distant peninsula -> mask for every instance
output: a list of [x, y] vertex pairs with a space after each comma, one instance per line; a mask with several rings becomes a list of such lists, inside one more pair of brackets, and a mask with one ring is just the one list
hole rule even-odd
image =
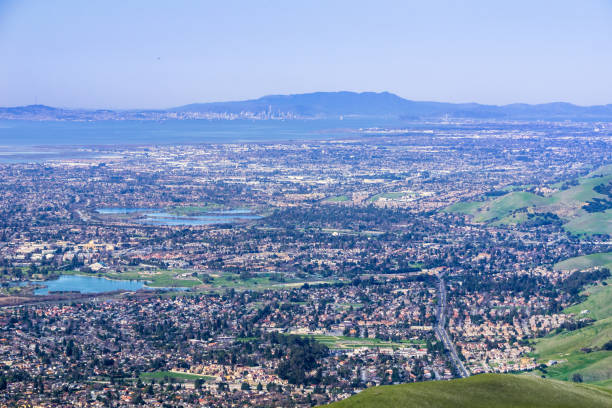
[[528, 104], [488, 105], [473, 103], [455, 103], [412, 101], [388, 92], [359, 92], [321, 92], [286, 95], [272, 95], [250, 100], [225, 102], [197, 103], [167, 109], [151, 110], [131, 110], [83, 109], [61, 108], [38, 105], [0, 108], [0, 120], [58, 121], [135, 120], [281, 120], [330, 119], [360, 117], [365, 118], [380, 118], [384, 117], [408, 120], [472, 119], [477, 120], [542, 120], [561, 121], [565, 120], [586, 121], [612, 121], [612, 104], [593, 106], [581, 106], [560, 102], [532, 105]]

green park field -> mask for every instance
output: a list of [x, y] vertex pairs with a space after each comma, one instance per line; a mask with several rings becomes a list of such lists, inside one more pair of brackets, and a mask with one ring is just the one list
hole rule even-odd
[[178, 372], [172, 371], [157, 371], [155, 372], [145, 372], [140, 374], [140, 379], [144, 381], [149, 381], [149, 382], [153, 380], [158, 381], [165, 380], [163, 381], [175, 380], [181, 382], [193, 382], [196, 380], [201, 379], [207, 381], [214, 379], [214, 377], [202, 375], [187, 373]]

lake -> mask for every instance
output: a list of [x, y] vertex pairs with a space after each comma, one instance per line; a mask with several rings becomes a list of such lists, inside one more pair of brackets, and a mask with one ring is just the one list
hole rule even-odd
[[100, 214], [118, 215], [119, 214], [129, 214], [142, 215], [132, 220], [145, 225], [187, 226], [223, 224], [230, 224], [247, 220], [252, 220], [262, 218], [247, 209], [224, 210], [207, 212], [200, 215], [179, 215], [167, 212], [163, 210], [157, 209], [127, 208], [103, 208], [95, 210]]
[[146, 208], [100, 208], [95, 211], [100, 214], [124, 214], [141, 213], [145, 213], [155, 211], [162, 211], [158, 209]]
[[75, 275], [61, 275], [58, 279], [41, 282], [30, 282], [28, 283], [43, 284], [48, 287], [34, 290], [34, 295], [46, 295], [54, 291], [77, 291], [81, 293], [99, 293], [120, 290], [135, 291], [141, 289], [145, 286], [145, 282], [136, 280], [113, 280], [91, 276]]

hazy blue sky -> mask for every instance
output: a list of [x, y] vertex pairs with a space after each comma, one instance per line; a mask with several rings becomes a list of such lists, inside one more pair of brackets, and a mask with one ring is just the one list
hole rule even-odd
[[190, 1], [0, 0], [0, 107], [37, 103], [59, 106], [132, 108], [167, 107], [196, 102], [255, 98], [266, 94], [340, 90], [393, 92], [413, 100], [495, 103], [566, 101], [584, 105], [612, 103], [612, 0], [404, 1], [262, 1]]

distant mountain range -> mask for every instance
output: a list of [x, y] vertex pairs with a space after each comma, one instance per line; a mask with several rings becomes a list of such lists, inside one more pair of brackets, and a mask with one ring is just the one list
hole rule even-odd
[[123, 120], [212, 119], [230, 120], [235, 119], [257, 119], [261, 120], [280, 119], [320, 119], [346, 117], [386, 117], [410, 120], [439, 119], [443, 118], [497, 120], [595, 120], [608, 121], [612, 120], [612, 104], [593, 106], [579, 106], [562, 102], [532, 105], [527, 104], [493, 105], [486, 105], [474, 103], [459, 103], [425, 102], [408, 100], [387, 92], [378, 93], [370, 92], [357, 93], [353, 92], [317, 92], [304, 94], [286, 95], [273, 95], [251, 100], [228, 102], [198, 103], [162, 110], [97, 110], [56, 108], [42, 105], [0, 108], [0, 119], [33, 120]]

